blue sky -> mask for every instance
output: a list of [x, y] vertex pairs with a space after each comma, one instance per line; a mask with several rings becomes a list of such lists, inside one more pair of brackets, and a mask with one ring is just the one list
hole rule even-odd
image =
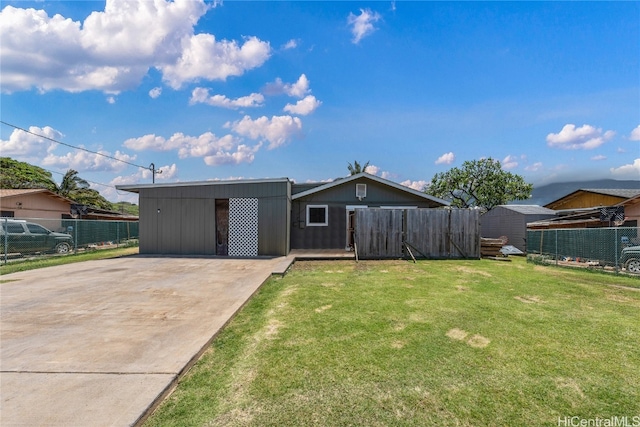
[[155, 182], [196, 181], [215, 179], [288, 177], [298, 182], [324, 181], [347, 175], [347, 162], [371, 162], [368, 172], [419, 189], [436, 174], [486, 156], [502, 161], [503, 168], [537, 185], [566, 180], [640, 179], [640, 2], [480, 2], [206, 1], [2, 1], [0, 16], [0, 48], [1, 115], [4, 122], [88, 151], [77, 150], [0, 124], [0, 154], [35, 164], [53, 172], [54, 180], [71, 167], [110, 200], [131, 200], [131, 194], [116, 191], [114, 185], [152, 182], [149, 171], [130, 164], [161, 168]]

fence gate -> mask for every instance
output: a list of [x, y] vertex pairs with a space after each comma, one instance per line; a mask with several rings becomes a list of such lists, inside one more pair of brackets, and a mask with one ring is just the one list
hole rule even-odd
[[433, 259], [447, 259], [480, 258], [480, 238], [479, 215], [478, 210], [456, 209], [389, 209], [371, 208], [355, 210], [355, 239], [359, 258], [394, 258], [406, 256], [405, 249], [409, 247], [414, 256]]

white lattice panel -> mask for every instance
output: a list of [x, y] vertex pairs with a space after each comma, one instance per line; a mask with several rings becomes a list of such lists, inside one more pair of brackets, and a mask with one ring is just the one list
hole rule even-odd
[[228, 255], [233, 256], [246, 257], [258, 255], [258, 198], [229, 198], [229, 214]]

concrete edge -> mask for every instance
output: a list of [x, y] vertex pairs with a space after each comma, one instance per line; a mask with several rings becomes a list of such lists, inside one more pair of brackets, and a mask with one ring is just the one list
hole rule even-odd
[[170, 383], [156, 396], [152, 402], [142, 413], [131, 426], [136, 427], [141, 427], [143, 424], [157, 409], [176, 389], [180, 381], [200, 359], [206, 350], [210, 347], [212, 343], [217, 337], [262, 287], [271, 277], [271, 275], [264, 279], [256, 289], [233, 313], [229, 318], [209, 339], [200, 349], [174, 377]]

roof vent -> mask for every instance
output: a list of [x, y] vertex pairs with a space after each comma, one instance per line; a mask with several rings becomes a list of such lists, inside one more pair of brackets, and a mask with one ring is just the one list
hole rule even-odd
[[361, 202], [362, 200], [362, 199], [366, 197], [367, 185], [365, 184], [356, 184], [356, 196]]

